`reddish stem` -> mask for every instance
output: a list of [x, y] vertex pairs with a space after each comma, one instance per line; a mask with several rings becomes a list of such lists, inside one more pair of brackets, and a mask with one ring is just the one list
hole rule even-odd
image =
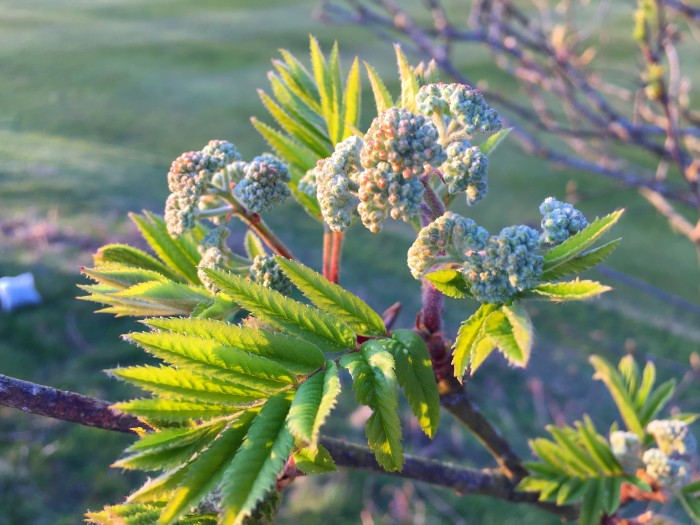
[[344, 233], [340, 232], [333, 232], [332, 237], [332, 245], [329, 276], [329, 280], [334, 283], [339, 283], [341, 264], [342, 250], [344, 238]]

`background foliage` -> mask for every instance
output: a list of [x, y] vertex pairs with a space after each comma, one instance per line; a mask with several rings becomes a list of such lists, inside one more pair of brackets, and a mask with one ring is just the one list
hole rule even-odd
[[[124, 212], [162, 208], [167, 167], [176, 154], [216, 138], [233, 140], [247, 158], [265, 147], [248, 122], [250, 112], [267, 119], [254, 89], [263, 85], [277, 48], [284, 47], [301, 57], [306, 55], [308, 31], [317, 34], [325, 50], [334, 38], [339, 39], [346, 69], [353, 55], [368, 56], [383, 74], [395, 71], [393, 49], [349, 28], [325, 28], [308, 17], [314, 3], [273, 1], [239, 2], [151, 2], [146, 5], [125, 0], [90, 2], [3, 2], [0, 38], [0, 62], [7, 74], [0, 86], [0, 244], [0, 275], [12, 275], [26, 269], [34, 271], [46, 303], [38, 308], [0, 317], [0, 365], [4, 373], [113, 400], [127, 398], [134, 392], [94, 370], [144, 362], [140, 351], [119, 342], [118, 335], [135, 329], [134, 321], [92, 316], [92, 306], [74, 300], [79, 265], [90, 265], [90, 252], [107, 241], [137, 240]], [[607, 277], [617, 291], [589, 305], [540, 305], [532, 311], [539, 333], [531, 366], [526, 372], [509, 370], [500, 359], [487, 362], [470, 389], [476, 399], [510, 436], [531, 435], [546, 423], [573, 422], [587, 405], [598, 404], [601, 418], [614, 412], [600, 384], [591, 384], [587, 356], [595, 351], [615, 362], [624, 351], [655, 355], [661, 380], [684, 370], [700, 339], [696, 314]], [[0, 523], [76, 523], [83, 511], [117, 499], [143, 480], [106, 469], [132, 438], [3, 411], [0, 427]], [[600, 181], [572, 173], [553, 173], [536, 159], [525, 158], [506, 143], [492, 160], [490, 175], [492, 194], [488, 202], [468, 214], [493, 230], [526, 217], [537, 223], [537, 206], [545, 193], [564, 197], [567, 180], [578, 181], [579, 208], [591, 217], [625, 203], [629, 210], [616, 232], [626, 240], [608, 265], [697, 304], [699, 271], [692, 247], [676, 236], [631, 192], [610, 190]], [[522, 523], [522, 509], [515, 519], [506, 505], [491, 508], [486, 500], [459, 499], [421, 487], [369, 479], [361, 503], [340, 497], [349, 490], [359, 490], [360, 474], [343, 474], [336, 484], [317, 487], [324, 479], [295, 482], [279, 523], [293, 523], [303, 515], [307, 523], [331, 519], [354, 523], [362, 509], [373, 514], [376, 523], [408, 523], [426, 509], [432, 520], [468, 523], [459, 510], [468, 508], [472, 523]], [[402, 262], [411, 239], [409, 229], [392, 223], [381, 238], [382, 253], [395, 253], [395, 259], [378, 255], [378, 241], [360, 227], [352, 229], [345, 251], [344, 283], [379, 311], [400, 299], [406, 308], [401, 323], [407, 325], [416, 306], [418, 286]], [[292, 206], [269, 219], [303, 261], [318, 267], [320, 232], [317, 224]], [[410, 448], [428, 455], [439, 451], [480, 461], [484, 457], [457, 426], [432, 445], [407, 415], [403, 419]], [[628, 36], [632, 26], [630, 10], [621, 5], [610, 19], [609, 68], [623, 67]], [[469, 55], [459, 64], [478, 78], [497, 83], [500, 75], [488, 65], [488, 57]], [[687, 375], [674, 401], [685, 411], [697, 410], [698, 389]], [[340, 411], [329, 423], [335, 432], [362, 434], [362, 428]], [[527, 455], [527, 440], [514, 438], [522, 454]], [[454, 312], [451, 327], [464, 318], [464, 312]]]

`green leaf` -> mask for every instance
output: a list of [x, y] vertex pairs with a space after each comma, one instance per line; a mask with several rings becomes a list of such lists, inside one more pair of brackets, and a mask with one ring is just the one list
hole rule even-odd
[[138, 343], [148, 352], [179, 368], [183, 368], [246, 388], [274, 392], [289, 385], [296, 383], [296, 377], [282, 365], [268, 358], [223, 345], [215, 341], [174, 333], [153, 332], [155, 333], [131, 333], [127, 338]]
[[184, 513], [200, 501], [217, 486], [227, 472], [230, 466], [244, 446], [244, 439], [253, 427], [263, 411], [257, 414], [251, 412], [245, 413], [228, 428], [203, 452], [193, 459], [191, 463], [186, 466], [186, 472], [180, 485], [177, 489], [168, 499], [168, 503], [159, 520], [159, 525], [169, 525], [173, 523]]
[[218, 320], [231, 318], [242, 309], [229, 297], [223, 293], [219, 292], [212, 298], [208, 301], [202, 303], [189, 314], [193, 318], [208, 320]]
[[534, 331], [531, 319], [523, 304], [519, 302], [515, 302], [510, 305], [505, 305], [501, 307], [501, 311], [505, 316], [510, 325], [511, 332], [518, 346], [523, 359], [520, 366], [526, 366], [528, 360], [531, 353], [534, 335]]
[[190, 312], [196, 308], [200, 303], [210, 300], [211, 296], [204, 288], [170, 281], [157, 280], [139, 283], [132, 286], [126, 289], [113, 294], [114, 297], [147, 301], [170, 307], [182, 311]]
[[347, 348], [354, 348], [356, 343], [356, 336], [346, 324], [332, 316], [286, 297], [275, 291], [245, 280], [238, 276], [217, 269], [204, 269], [206, 273], [215, 284], [232, 297], [236, 302], [264, 320], [299, 337], [330, 351], [341, 351]]
[[386, 328], [381, 317], [368, 306], [365, 302], [336, 284], [329, 281], [320, 274], [298, 262], [281, 257], [275, 256], [276, 261], [286, 275], [304, 294], [314, 305], [328, 313], [332, 314], [342, 321], [352, 330], [362, 335], [386, 335]]
[[186, 249], [182, 238], [177, 240], [170, 237], [163, 219], [147, 212], [142, 215], [133, 213], [129, 215], [151, 248], [165, 264], [174, 270], [183, 278], [191, 283], [199, 284], [196, 267], [199, 262], [199, 258], [194, 257], [190, 251]]
[[387, 345], [387, 349], [391, 352], [395, 362], [395, 371], [397, 380], [403, 391], [422, 430], [431, 438], [435, 437], [440, 417], [440, 409], [439, 394], [429, 352], [422, 338], [412, 330], [395, 330], [392, 335], [392, 339], [399, 343]]
[[344, 123], [343, 116], [345, 112], [344, 107], [341, 108], [343, 91], [342, 86], [342, 81], [340, 69], [339, 52], [337, 41], [333, 45], [329, 61], [329, 75], [331, 80], [332, 110], [330, 116], [326, 119], [328, 123], [329, 131], [328, 135], [332, 144], [338, 144], [342, 139], [342, 135], [344, 128]]
[[693, 495], [700, 493], [700, 480], [696, 480], [696, 481], [690, 483], [685, 486], [681, 489], [682, 494]]
[[603, 504], [604, 509], [606, 514], [613, 515], [620, 505], [621, 488], [623, 481], [620, 477], [609, 477], [605, 479], [605, 490]]
[[566, 482], [562, 484], [557, 495], [556, 504], [559, 506], [575, 504], [582, 498], [587, 488], [585, 481], [579, 478], [569, 478]]
[[[527, 329], [527, 318], [523, 310], [515, 310], [511, 309], [510, 314], [519, 325], [517, 337], [507, 315], [505, 314], [504, 307], [500, 307], [498, 311], [492, 312], [485, 321], [483, 328], [483, 337], [489, 340], [507, 360], [510, 364], [520, 367], [525, 367], [529, 360], [531, 348], [531, 327]], [[472, 359], [472, 374], [475, 368], [475, 363]], [[477, 366], [481, 364], [482, 359], [478, 361]]]
[[337, 367], [333, 361], [327, 361], [326, 370], [312, 376], [300, 385], [294, 397], [289, 413], [287, 424], [290, 431], [296, 438], [311, 446], [317, 446], [320, 429], [336, 404], [341, 388]]
[[587, 481], [588, 489], [586, 492], [581, 506], [579, 518], [579, 525], [599, 525], [604, 512], [605, 494], [606, 484], [604, 479], [592, 479]]
[[537, 294], [548, 297], [550, 301], [556, 302], [560, 302], [576, 300], [583, 300], [595, 297], [612, 289], [611, 287], [603, 285], [595, 281], [581, 280], [577, 279], [573, 281], [556, 283], [544, 283], [531, 290]]
[[103, 266], [109, 264], [114, 264], [151, 271], [164, 276], [169, 279], [178, 281], [182, 278], [167, 266], [156, 259], [147, 253], [143, 251], [125, 244], [109, 244], [99, 248], [94, 257], [94, 261], [97, 266]]
[[229, 323], [215, 320], [180, 318], [151, 318], [142, 322], [154, 328], [185, 335], [194, 336], [215, 341], [223, 345], [232, 347], [268, 358], [280, 364], [296, 374], [308, 374], [321, 367], [325, 361], [323, 353], [316, 345], [292, 336], [260, 329], [254, 330]]
[[696, 524], [700, 524], [700, 498], [695, 498], [683, 492], [682, 492], [677, 496], [687, 514], [692, 520]]
[[359, 126], [361, 103], [361, 86], [359, 62], [356, 56], [346, 78], [345, 89], [343, 97], [343, 106], [345, 109], [343, 122], [344, 128], [341, 139], [345, 139], [353, 135], [353, 129]]
[[244, 248], [246, 253], [251, 260], [251, 261], [257, 256], [267, 256], [267, 252], [263, 243], [259, 237], [254, 233], [250, 230], [248, 230], [244, 238]]
[[402, 51], [400, 44], [394, 44], [401, 83], [401, 107], [415, 113], [417, 112], [415, 98], [418, 93], [420, 86], [415, 74]]
[[646, 364], [642, 374], [642, 380], [639, 388], [634, 395], [634, 403], [636, 410], [640, 410], [647, 402], [656, 380], [656, 371], [654, 363], [650, 361], [646, 363]]
[[541, 277], [541, 281], [553, 281], [564, 277], [568, 275], [579, 273], [594, 267], [607, 258], [617, 247], [620, 243], [622, 239], [616, 239], [603, 245], [587, 251], [582, 252], [581, 254], [549, 270], [544, 271]]
[[318, 89], [322, 112], [321, 112], [325, 119], [328, 125], [329, 137], [333, 136], [331, 123], [333, 120], [333, 90], [331, 74], [317, 40], [312, 36], [310, 36], [310, 52], [313, 72], [316, 85]]
[[131, 415], [157, 420], [178, 421], [185, 421], [193, 419], [200, 419], [204, 420], [232, 414], [232, 406], [217, 404], [198, 403], [167, 399], [136, 399], [134, 400], [113, 404], [112, 408]]
[[257, 131], [261, 134], [268, 144], [277, 154], [288, 162], [298, 166], [302, 173], [314, 168], [319, 157], [312, 151], [295, 140], [285, 135], [252, 116], [251, 122]]
[[364, 427], [370, 448], [374, 453], [378, 463], [387, 471], [401, 470], [403, 462], [402, 440], [400, 421], [398, 413], [398, 399], [396, 389], [396, 378], [394, 372], [394, 362], [390, 353], [377, 341], [367, 341], [361, 346], [360, 351], [344, 355], [340, 361], [341, 365], [349, 371], [353, 379], [353, 389], [358, 402], [371, 408], [373, 412]]
[[78, 285], [79, 288], [89, 293], [89, 296], [77, 297], [81, 300], [88, 300], [109, 306], [97, 311], [99, 313], [114, 313], [117, 317], [126, 316], [148, 316], [171, 315], [188, 315], [190, 310], [186, 308], [180, 308], [173, 305], [167, 305], [138, 298], [126, 297], [122, 297], [115, 295], [121, 291], [106, 285], [98, 285], [94, 286], [86, 285]]
[[320, 113], [321, 109], [319, 101], [320, 97], [318, 87], [312, 77], [306, 69], [296, 57], [286, 50], [280, 48], [280, 53], [283, 57], [286, 63], [286, 67], [290, 73], [290, 77], [293, 81], [294, 85], [298, 86], [298, 96], [303, 97], [308, 97], [307, 103], [313, 107], [316, 112]]
[[159, 281], [164, 282], [168, 279], [161, 274], [151, 270], [147, 270], [140, 268], [114, 264], [106, 265], [91, 269], [82, 268], [81, 272], [97, 282], [105, 284], [120, 290], [128, 288], [134, 285], [150, 281], [156, 282]]
[[290, 402], [279, 395], [269, 399], [251, 425], [243, 443], [224, 473], [221, 489], [221, 504], [223, 508], [222, 525], [238, 525], [265, 495], [271, 489], [294, 447], [294, 440], [285, 423], [290, 406]]
[[367, 62], [363, 62], [369, 78], [375, 102], [377, 114], [379, 115], [386, 110], [394, 106], [394, 103], [392, 97], [381, 78], [371, 66]]
[[109, 370], [108, 373], [121, 379], [125, 380], [164, 397], [170, 397], [193, 402], [218, 403], [223, 405], [242, 406], [252, 403], [266, 397], [265, 392], [255, 390], [233, 383], [229, 383], [218, 378], [195, 373], [185, 368], [177, 369], [170, 367], [135, 366]]
[[545, 273], [558, 267], [578, 256], [604, 234], [619, 220], [625, 209], [621, 209], [594, 221], [583, 230], [571, 237], [561, 244], [555, 247], [544, 255], [544, 267], [543, 269]]
[[489, 137], [489, 138], [479, 145], [479, 148], [482, 154], [488, 156], [500, 146], [500, 145], [512, 130], [514, 128], [510, 128], [502, 129]]
[[470, 317], [462, 323], [453, 347], [453, 354], [452, 363], [454, 367], [454, 375], [460, 382], [466, 367], [470, 365], [472, 375], [478, 367], [473, 361], [472, 356], [476, 350], [478, 344], [483, 338], [483, 330], [484, 324], [489, 315], [497, 310], [497, 306], [490, 304], [482, 304], [478, 310]]
[[436, 271], [429, 273], [424, 276], [436, 289], [445, 295], [454, 298], [462, 298], [470, 296], [469, 290], [469, 286], [466, 281], [462, 272], [454, 269], [441, 269]]
[[469, 366], [470, 368], [470, 373], [472, 377], [475, 372], [492, 352], [496, 350], [496, 345], [491, 337], [482, 337], [474, 346], [471, 353]]
[[546, 428], [554, 438], [555, 442], [559, 445], [559, 452], [566, 462], [572, 466], [576, 470], [582, 473], [583, 477], [596, 476], [600, 474], [598, 467], [594, 461], [572, 440], [566, 428], [562, 429], [548, 424]]
[[594, 378], [603, 381], [607, 388], [610, 392], [626, 425], [628, 430], [638, 435], [640, 439], [644, 437], [644, 430], [636, 411], [632, 400], [624, 385], [621, 377], [611, 364], [604, 359], [595, 355], [589, 356], [589, 361], [596, 371]]
[[661, 384], [650, 396], [647, 402], [639, 412], [639, 419], [641, 424], [645, 426], [654, 419], [655, 416], [660, 412], [673, 396], [676, 385], [675, 380], [671, 379]]
[[269, 72], [268, 77], [273, 93], [278, 103], [291, 117], [315, 136], [322, 142], [328, 142], [325, 122], [321, 114], [317, 111], [302, 98], [297, 95], [294, 90], [285, 79], [287, 77], [281, 77]]
[[615, 457], [607, 441], [598, 434], [590, 418], [586, 415], [583, 422], [577, 422], [576, 427], [579, 433], [581, 443], [585, 448], [590, 456], [595, 460], [599, 468], [607, 474], [623, 474], [624, 471]]
[[296, 467], [306, 474], [322, 474], [335, 471], [336, 467], [334, 462], [328, 451], [323, 446], [319, 445], [315, 447], [306, 447], [296, 451], [293, 455]]

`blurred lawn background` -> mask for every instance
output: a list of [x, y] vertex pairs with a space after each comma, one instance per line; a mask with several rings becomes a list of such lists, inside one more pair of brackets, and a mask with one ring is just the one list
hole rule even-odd
[[[239, 1], [133, 0], [3, 0], [0, 11], [0, 276], [33, 271], [45, 303], [39, 307], [0, 316], [0, 373], [116, 401], [135, 393], [105, 376], [99, 370], [145, 361], [136, 348], [119, 341], [119, 335], [140, 328], [134, 321], [93, 314], [94, 305], [78, 301], [79, 266], [91, 264], [91, 252], [106, 242], [139, 242], [125, 214], [146, 208], [160, 213], [167, 191], [165, 176], [170, 163], [180, 152], [200, 148], [211, 138], [232, 140], [248, 160], [266, 148], [247, 120], [253, 114], [268, 120], [254, 90], [267, 87], [266, 72], [280, 47], [306, 59], [309, 32], [318, 36], [326, 51], [337, 38], [346, 68], [355, 54], [369, 61], [387, 77], [395, 70], [392, 48], [359, 28], [321, 26], [312, 16], [315, 2], [272, 0]], [[691, 354], [700, 347], [699, 315], [595, 271], [590, 274], [617, 288], [597, 302], [559, 306], [537, 304], [532, 310], [539, 339], [528, 371], [512, 370], [495, 357], [468, 387], [474, 399], [512, 439], [521, 454], [528, 456], [527, 439], [541, 433], [544, 423], [572, 421], [588, 409], [603, 432], [613, 413], [613, 405], [599, 383], [593, 383], [586, 357], [595, 352], [614, 360], [631, 351], [641, 358], [654, 356], [662, 379], [673, 376], [684, 381], [674, 405], [685, 411], [700, 411], [697, 376], [688, 372]], [[134, 438], [4, 410], [0, 410], [0, 525], [56, 525], [80, 523], [83, 511], [118, 501], [145, 478], [107, 467]], [[576, 181], [579, 206], [590, 218], [623, 206], [629, 209], [616, 233], [625, 239], [608, 266], [692, 303], [700, 303], [698, 262], [690, 243], [671, 232], [635, 193], [583, 174], [561, 171], [523, 154], [510, 142], [490, 162], [491, 192], [487, 200], [467, 214], [494, 231], [514, 223], [538, 223], [538, 204], [548, 195], [565, 198], [567, 182]], [[356, 473], [341, 473], [331, 477], [298, 480], [286, 493], [279, 523], [360, 523], [393, 524], [432, 523], [490, 524], [557, 523], [545, 514], [483, 499], [463, 498], [427, 487]], [[380, 311], [400, 299], [405, 306], [400, 322], [409, 327], [416, 313], [419, 287], [405, 267], [405, 253], [414, 235], [404, 224], [391, 224], [379, 238], [356, 226], [346, 242], [343, 282]], [[408, 449], [432, 457], [451, 456], [467, 464], [489, 466], [489, 457], [446, 416], [435, 444], [426, 441], [408, 417], [404, 418]], [[319, 226], [291, 204], [268, 220], [305, 263], [319, 267], [321, 231]], [[618, 4], [607, 19], [604, 72], [634, 69], [629, 6]], [[478, 48], [467, 48], [459, 63], [469, 75], [494, 85], [507, 80]], [[329, 434], [362, 437], [361, 415], [341, 406], [329, 427]], [[451, 330], [474, 309], [474, 305], [450, 300], [448, 319]], [[700, 57], [681, 47], [682, 56], [700, 81]], [[363, 121], [367, 124], [373, 115], [371, 104], [364, 105]]]

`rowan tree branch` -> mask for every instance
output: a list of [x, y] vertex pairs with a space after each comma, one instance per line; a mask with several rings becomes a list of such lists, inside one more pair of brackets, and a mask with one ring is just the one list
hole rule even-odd
[[[455, 466], [447, 463], [406, 455], [402, 471], [388, 474], [377, 463], [373, 453], [368, 447], [350, 443], [338, 439], [322, 436], [321, 442], [328, 450], [338, 466], [375, 472], [385, 475], [391, 475], [447, 488], [462, 494], [473, 494], [487, 496], [508, 502], [529, 504], [569, 520], [577, 517], [577, 508], [569, 506], [558, 506], [537, 501], [538, 493], [515, 492], [515, 483], [500, 473]], [[151, 429], [138, 419], [111, 409], [109, 402], [68, 391], [64, 391], [6, 376], [0, 374], [0, 404], [25, 412], [112, 431], [135, 433], [135, 428]]]

